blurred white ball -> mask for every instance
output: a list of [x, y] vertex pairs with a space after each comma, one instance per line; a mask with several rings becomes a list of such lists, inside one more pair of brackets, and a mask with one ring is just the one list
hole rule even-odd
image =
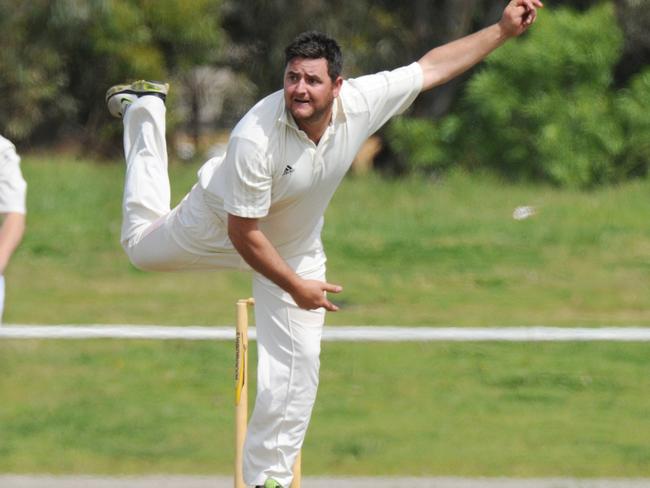
[[515, 208], [512, 215], [513, 219], [518, 220], [523, 220], [535, 215], [536, 211], [534, 207], [530, 206], [521, 206]]

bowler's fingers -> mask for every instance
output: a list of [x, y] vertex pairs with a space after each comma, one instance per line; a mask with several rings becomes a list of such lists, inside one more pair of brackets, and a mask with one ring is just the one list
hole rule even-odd
[[531, 11], [529, 11], [523, 16], [522, 21], [523, 26], [526, 27], [530, 26], [535, 20], [537, 16], [537, 14], [535, 10]]
[[522, 6], [528, 11], [534, 11], [538, 8], [543, 8], [543, 4], [541, 1], [537, 0], [514, 0], [514, 4], [518, 6]]
[[538, 0], [521, 0], [523, 5], [526, 9], [526, 13], [522, 16], [523, 24], [526, 26], [530, 26], [536, 20], [537, 14], [537, 8], [543, 8], [543, 3]]
[[509, 4], [515, 13], [519, 16], [524, 17], [537, 14], [536, 13], [537, 8], [543, 8], [543, 3], [538, 0], [514, 0]]
[[342, 286], [324, 282], [322, 283], [323, 295], [323, 302], [322, 306], [329, 311], [335, 312], [339, 310], [339, 307], [331, 302], [327, 298], [327, 292], [338, 293], [342, 292]]
[[340, 308], [328, 300], [326, 299], [324, 299], [322, 306], [322, 308], [324, 308], [328, 311], [333, 312], [337, 312], [339, 309]]
[[513, 8], [512, 13], [512, 19], [514, 23], [522, 29], [525, 30], [535, 21], [537, 14], [535, 9], [529, 10], [523, 6], [518, 6]]
[[323, 291], [326, 292], [339, 293], [343, 290], [342, 286], [325, 282], [323, 282], [322, 287]]
[[507, 10], [507, 14], [510, 19], [514, 23], [518, 25], [525, 22], [526, 15], [529, 12], [525, 6], [521, 4], [522, 0], [513, 0], [509, 6]]

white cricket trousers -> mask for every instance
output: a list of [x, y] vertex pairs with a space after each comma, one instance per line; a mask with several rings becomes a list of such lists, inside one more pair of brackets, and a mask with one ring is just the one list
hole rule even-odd
[[[285, 487], [291, 486], [292, 469], [305, 437], [318, 387], [320, 346], [325, 314], [324, 309], [309, 311], [300, 309], [289, 294], [261, 275], [253, 273], [253, 284], [258, 350], [257, 389], [255, 406], [249, 422], [244, 449], [244, 481], [250, 485], [261, 485], [270, 477]], [[211, 270], [233, 267], [233, 260], [216, 253], [195, 253], [187, 251], [176, 243], [170, 230], [177, 222], [170, 208], [170, 186], [167, 168], [167, 155], [165, 133], [165, 107], [163, 101], [154, 96], [143, 96], [128, 107], [124, 116], [124, 147], [127, 166], [123, 204], [122, 245], [133, 264], [141, 269], [158, 271]], [[288, 260], [288, 264], [304, 278], [325, 281], [325, 268], [319, 259], [311, 255]]]

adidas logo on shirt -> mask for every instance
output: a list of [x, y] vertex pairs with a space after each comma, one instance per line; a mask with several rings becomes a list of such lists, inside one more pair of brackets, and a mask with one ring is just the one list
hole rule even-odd
[[294, 168], [291, 167], [293, 166], [287, 165], [284, 170], [282, 174], [284, 176], [289, 175], [294, 172]]

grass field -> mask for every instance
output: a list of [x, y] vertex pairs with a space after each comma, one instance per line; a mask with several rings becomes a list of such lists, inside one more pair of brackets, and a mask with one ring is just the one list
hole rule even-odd
[[[373, 324], [482, 326], [505, 325], [553, 325], [557, 326], [650, 325], [650, 295], [646, 292], [650, 277], [650, 182], [643, 181], [590, 192], [562, 191], [546, 187], [505, 184], [494, 179], [457, 174], [437, 182], [415, 179], [393, 182], [374, 177], [345, 180], [326, 216], [324, 239], [329, 258], [328, 279], [344, 286], [344, 292], [336, 298], [344, 310], [327, 318], [330, 324]], [[23, 168], [29, 183], [29, 228], [23, 244], [8, 271], [7, 323], [139, 323], [221, 325], [233, 323], [233, 301], [250, 293], [250, 277], [245, 273], [227, 272], [156, 274], [139, 272], [130, 266], [118, 243], [123, 166], [25, 158]], [[197, 166], [171, 168], [175, 202], [193, 185]], [[538, 215], [522, 222], [511, 219], [512, 210], [521, 204], [539, 207]]]
[[[650, 395], [650, 363], [646, 344], [596, 343], [556, 344], [356, 344], [324, 343], [320, 393], [304, 450], [304, 472], [309, 475], [395, 475], [631, 477], [650, 477]], [[199, 342], [51, 341], [4, 341], [0, 343], [0, 392], [0, 472], [106, 473], [115, 474], [154, 473], [232, 473], [233, 433], [232, 344]]]
[[[412, 179], [394, 182], [374, 177], [345, 180], [326, 217], [325, 241], [329, 257], [329, 279], [346, 287], [337, 299], [343, 310], [328, 316], [328, 324], [497, 326], [505, 325], [599, 326], [650, 325], [650, 198], [650, 181], [641, 181], [589, 192], [502, 183], [490, 177], [456, 174], [439, 181]], [[502, 343], [350, 344], [324, 343], [321, 389], [304, 451], [305, 474], [380, 475], [650, 477], [650, 345], [643, 343], [506, 344]], [[230, 473], [232, 461], [232, 343], [140, 341], [2, 341], [0, 348], [0, 473]], [[131, 268], [118, 244], [122, 166], [30, 157], [22, 165], [29, 184], [29, 231], [7, 274], [6, 323], [110, 323], [232, 325], [235, 299], [249, 295], [249, 276], [241, 273], [146, 274]], [[173, 165], [171, 172], [176, 201], [192, 185], [197, 167]], [[531, 219], [515, 222], [510, 215], [518, 205], [535, 205], [540, 211]]]

